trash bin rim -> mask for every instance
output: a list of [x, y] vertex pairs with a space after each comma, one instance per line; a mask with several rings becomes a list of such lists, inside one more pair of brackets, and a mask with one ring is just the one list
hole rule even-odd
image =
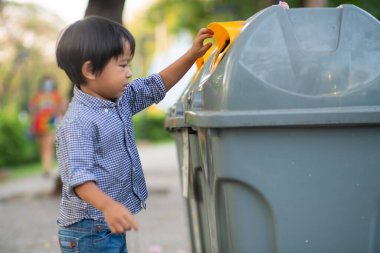
[[173, 130], [181, 128], [185, 128], [189, 127], [188, 124], [185, 123], [185, 118], [183, 117], [174, 117], [172, 118], [166, 119], [164, 122], [164, 128], [167, 130]]
[[185, 111], [185, 125], [195, 127], [208, 127], [212, 128], [231, 127], [252, 127], [275, 126], [291, 126], [314, 125], [347, 125], [380, 124], [380, 106], [353, 106], [355, 107], [321, 108], [293, 109], [267, 110], [226, 111]]

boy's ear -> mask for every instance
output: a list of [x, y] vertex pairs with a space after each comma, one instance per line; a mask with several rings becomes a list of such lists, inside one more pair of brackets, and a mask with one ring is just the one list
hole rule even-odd
[[82, 65], [82, 69], [81, 69], [83, 77], [89, 80], [93, 80], [97, 77], [96, 76], [93, 70], [93, 66], [91, 61], [87, 61]]

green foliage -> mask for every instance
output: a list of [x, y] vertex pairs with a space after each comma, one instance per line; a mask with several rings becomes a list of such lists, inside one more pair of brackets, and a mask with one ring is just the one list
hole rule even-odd
[[18, 112], [14, 111], [10, 112], [7, 112], [0, 110], [0, 167], [18, 165], [34, 162], [38, 161], [39, 158], [38, 153], [38, 149], [36, 143], [31, 139], [28, 136], [29, 123], [28, 120], [21, 120], [19, 116]]
[[168, 29], [172, 33], [177, 33], [183, 30], [187, 30], [195, 34], [201, 27], [205, 27], [208, 23], [216, 21], [244, 20], [251, 16], [259, 10], [271, 5], [273, 1], [269, 0], [256, 1], [248, 0], [239, 0], [241, 1], [231, 0], [218, 1], [212, 0], [160, 0], [148, 10], [148, 20], [153, 24], [165, 23]]
[[[197, 32], [200, 27], [205, 27], [209, 22], [220, 21], [245, 20], [257, 12], [267, 7], [271, 6], [274, 2], [273, 0], [262, 0], [258, 1], [246, 0], [159, 0], [149, 9], [147, 17], [152, 24], [155, 24], [164, 22], [167, 26], [170, 32], [177, 33], [184, 29], [190, 31], [194, 34]], [[353, 4], [367, 11], [379, 19], [380, 17], [380, 9], [379, 0], [328, 0], [328, 6], [332, 7], [336, 7], [342, 4]], [[295, 8], [304, 6], [306, 0], [287, 0], [288, 3], [291, 8]]]
[[164, 22], [168, 28], [170, 32], [175, 33], [179, 32], [183, 29], [189, 30], [195, 33], [203, 24], [204, 27], [206, 21], [210, 15], [209, 11], [210, 7], [208, 1], [196, 0], [162, 0], [158, 2], [149, 9], [147, 17], [151, 24], [155, 24]]
[[43, 172], [42, 166], [40, 162], [36, 162], [38, 163], [33, 163], [13, 166], [9, 168], [9, 172], [10, 172], [9, 176], [9, 180], [11, 180], [28, 177], [31, 176], [41, 173], [42, 170]]
[[26, 109], [29, 99], [36, 90], [43, 76], [51, 76], [55, 78], [58, 84], [58, 90], [67, 92], [67, 79], [64, 75], [63, 71], [59, 70], [55, 62], [54, 49], [59, 31], [63, 24], [61, 20], [55, 16], [48, 13], [39, 7], [31, 4], [22, 4], [6, 1], [0, 10], [0, 18], [3, 24], [0, 30], [2, 36], [0, 36], [0, 53], [1, 57], [0, 66], [0, 106], [3, 107], [11, 106]]
[[366, 11], [375, 17], [379, 20], [380, 18], [380, 9], [379, 0], [333, 0], [329, 0], [329, 6], [334, 7], [336, 7], [343, 4], [352, 4]]
[[201, 27], [205, 27], [209, 23], [219, 21], [245, 20], [260, 10], [270, 6], [275, 2], [272, 0], [262, 0], [260, 1], [244, 0], [166, 0], [160, 0], [148, 10], [149, 21], [154, 24], [160, 23], [164, 22], [171, 33], [177, 33], [183, 30], [187, 30], [195, 34]]
[[163, 126], [166, 115], [162, 113], [158, 114], [153, 114], [145, 112], [141, 112], [133, 117], [133, 120], [135, 132], [135, 136], [137, 141], [142, 140], [156, 142], [171, 140], [170, 134], [165, 130]]
[[290, 8], [299, 8], [303, 6], [303, 0], [289, 0], [285, 2], [289, 3], [288, 4]]

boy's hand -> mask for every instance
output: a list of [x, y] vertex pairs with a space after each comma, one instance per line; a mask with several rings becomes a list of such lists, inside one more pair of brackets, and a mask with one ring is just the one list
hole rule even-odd
[[213, 35], [214, 34], [212, 30], [205, 28], [201, 28], [196, 36], [195, 40], [194, 40], [192, 48], [189, 51], [189, 52], [193, 58], [194, 61], [205, 54], [207, 51], [212, 45], [212, 43], [210, 42], [204, 45], [204, 40], [208, 38], [211, 38]]
[[171, 87], [175, 85], [184, 75], [188, 71], [198, 58], [204, 55], [208, 49], [212, 46], [211, 42], [204, 45], [204, 40], [213, 36], [213, 32], [207, 28], [203, 28], [199, 30], [199, 31], [193, 43], [193, 45], [187, 52], [174, 62], [166, 68], [159, 72], [164, 84], [166, 91], [169, 91]]
[[138, 226], [129, 210], [125, 207], [119, 203], [114, 200], [99, 188], [94, 181], [89, 181], [75, 187], [74, 190], [78, 197], [100, 210], [104, 215], [105, 220], [109, 227], [112, 233], [123, 233], [129, 230], [133, 229], [136, 231], [138, 230]]
[[112, 233], [118, 234], [123, 233], [132, 229], [136, 230], [137, 232], [138, 228], [137, 224], [134, 219], [133, 216], [128, 209], [119, 203], [113, 200], [112, 204], [108, 205], [103, 211], [106, 223], [107, 223]]

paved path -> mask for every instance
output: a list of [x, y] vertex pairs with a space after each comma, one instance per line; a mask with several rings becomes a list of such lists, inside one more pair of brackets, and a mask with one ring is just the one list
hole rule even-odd
[[[184, 201], [181, 195], [178, 171], [177, 157], [174, 143], [157, 145], [139, 145], [139, 150], [147, 181], [148, 188], [150, 195], [147, 203], [148, 209], [139, 213], [136, 217], [141, 231], [128, 233], [127, 237], [129, 253], [190, 253], [189, 239]], [[58, 242], [56, 234], [57, 226], [55, 222], [59, 203], [59, 197], [50, 195], [54, 188], [54, 180], [37, 175], [29, 178], [0, 184], [0, 252], [13, 253], [54, 253], [59, 252]]]

